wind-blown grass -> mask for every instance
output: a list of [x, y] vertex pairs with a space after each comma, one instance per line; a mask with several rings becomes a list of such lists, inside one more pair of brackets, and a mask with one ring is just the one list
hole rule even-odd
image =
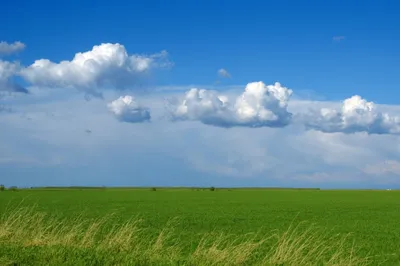
[[357, 250], [351, 242], [348, 235], [343, 236], [339, 235], [329, 236], [322, 229], [312, 225], [301, 224], [289, 227], [285, 232], [275, 231], [268, 235], [257, 233], [238, 235], [214, 232], [207, 233], [202, 236], [200, 241], [193, 241], [189, 246], [183, 242], [179, 241], [179, 233], [174, 228], [174, 224], [179, 222], [179, 219], [173, 219], [161, 230], [155, 234], [150, 228], [146, 227], [146, 222], [136, 218], [120, 223], [112, 222], [109, 216], [98, 219], [87, 219], [83, 215], [59, 219], [39, 211], [35, 208], [29, 207], [20, 207], [8, 210], [0, 217], [0, 265], [120, 265], [322, 265], [370, 265], [370, 259], [357, 257]]

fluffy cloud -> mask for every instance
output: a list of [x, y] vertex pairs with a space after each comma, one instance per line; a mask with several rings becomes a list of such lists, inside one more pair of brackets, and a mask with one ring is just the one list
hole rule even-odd
[[218, 71], [218, 75], [223, 78], [230, 78], [231, 76], [229, 72], [227, 70], [223, 69], [219, 69]]
[[15, 43], [10, 43], [10, 44], [4, 41], [1, 41], [0, 44], [0, 56], [3, 55], [8, 55], [22, 51], [25, 47], [25, 44], [19, 41], [13, 42]]
[[139, 105], [132, 96], [122, 96], [117, 99], [111, 102], [107, 105], [110, 111], [114, 114], [116, 118], [123, 122], [136, 123], [140, 122], [149, 121], [151, 117], [149, 109]]
[[77, 53], [71, 61], [62, 61], [59, 63], [54, 63], [47, 59], [36, 60], [33, 64], [21, 71], [21, 74], [25, 80], [34, 85], [51, 88], [77, 88], [91, 94], [96, 94], [96, 89], [109, 87], [119, 89], [124, 89], [139, 83], [142, 79], [146, 77], [151, 70], [155, 68], [163, 68], [172, 65], [168, 60], [168, 54], [165, 50], [160, 53], [151, 55], [129, 55], [123, 45], [119, 44], [104, 43], [95, 47], [90, 51], [81, 53]]
[[237, 98], [234, 104], [231, 104], [228, 97], [221, 95], [214, 91], [200, 89], [192, 89], [187, 92], [182, 100], [178, 102], [170, 102], [168, 107], [172, 120], [196, 120], [206, 124], [222, 127], [233, 127], [237, 126], [250, 127], [283, 127], [289, 124], [292, 114], [287, 111], [287, 104], [292, 92], [289, 88], [282, 87], [280, 83], [276, 83], [273, 85], [266, 85], [262, 82], [254, 82], [247, 84], [244, 92]]
[[0, 60], [0, 92], [20, 92], [27, 93], [27, 90], [21, 86], [17, 84], [12, 81], [12, 78], [17, 75], [21, 68], [19, 64], [17, 63]]
[[326, 133], [339, 132], [347, 133], [366, 132], [369, 134], [400, 134], [400, 116], [394, 116], [378, 111], [373, 102], [368, 102], [357, 95], [343, 101], [341, 110], [326, 108], [322, 108], [319, 110], [314, 110], [303, 116], [304, 122], [306, 128], [321, 131]]

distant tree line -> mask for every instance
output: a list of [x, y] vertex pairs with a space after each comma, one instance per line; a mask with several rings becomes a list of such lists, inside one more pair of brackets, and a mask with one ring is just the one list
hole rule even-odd
[[12, 191], [16, 191], [19, 189], [15, 186], [12, 186], [7, 189], [3, 184], [0, 184], [0, 192], [7, 190]]

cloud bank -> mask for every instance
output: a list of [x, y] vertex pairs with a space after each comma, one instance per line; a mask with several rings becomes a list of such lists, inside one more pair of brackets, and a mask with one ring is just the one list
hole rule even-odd
[[149, 109], [140, 105], [135, 101], [134, 97], [126, 95], [128, 96], [122, 96], [115, 100], [111, 102], [107, 105], [110, 112], [114, 114], [117, 119], [123, 122], [134, 123], [149, 121], [151, 117]]
[[[270, 128], [266, 127], [255, 130], [245, 127], [229, 130], [196, 122], [174, 123], [157, 119], [164, 115], [163, 98], [171, 93], [142, 95], [139, 103], [149, 108], [156, 123], [134, 124], [122, 123], [109, 114], [114, 110], [121, 117], [129, 112], [133, 102], [121, 100], [110, 105], [109, 111], [103, 101], [85, 102], [78, 91], [51, 90], [51, 99], [47, 93], [33, 94], [29, 97], [13, 97], [7, 102], [20, 113], [1, 113], [0, 148], [0, 168], [7, 178], [3, 182], [12, 185], [73, 185], [146, 185], [231, 186], [235, 184], [242, 186], [346, 186], [374, 186], [390, 184], [399, 184], [398, 175], [394, 174], [399, 169], [396, 163], [400, 151], [399, 136], [393, 135], [344, 134], [328, 134], [315, 130], [306, 131], [300, 127]], [[293, 101], [289, 110], [295, 114], [301, 112], [304, 107], [335, 106], [336, 102]], [[108, 91], [103, 94], [110, 103], [118, 98], [116, 92]], [[388, 106], [384, 109], [395, 114], [400, 112], [398, 107]], [[20, 117], [23, 112], [33, 120]], [[138, 174], [129, 175], [133, 171]], [[388, 161], [383, 165], [379, 163]]]
[[396, 176], [400, 175], [400, 162], [398, 161], [392, 160], [388, 160], [386, 161], [380, 162], [375, 164], [369, 165], [363, 169], [365, 173], [378, 176], [391, 174]]
[[394, 116], [378, 111], [377, 108], [373, 102], [369, 102], [357, 95], [354, 96], [343, 101], [341, 110], [326, 108], [322, 108], [319, 110], [313, 110], [308, 114], [304, 115], [303, 121], [307, 129], [312, 129], [326, 133], [341, 132], [348, 134], [359, 132], [365, 132], [369, 134], [400, 134], [400, 116]]
[[172, 63], [168, 61], [168, 53], [165, 51], [155, 54], [149, 55], [129, 55], [124, 46], [120, 44], [103, 43], [103, 44], [95, 46], [89, 51], [75, 54], [74, 58], [70, 61], [62, 61], [58, 63], [53, 62], [47, 59], [36, 60], [33, 64], [21, 70], [21, 74], [24, 79], [33, 85], [42, 87], [55, 88], [74, 88], [82, 90], [90, 94], [96, 94], [95, 89], [107, 88], [122, 89], [128, 88], [137, 84], [148, 75], [151, 70], [158, 68], [165, 68], [171, 66]]
[[0, 44], [0, 56], [4, 56], [19, 52], [25, 49], [25, 44], [19, 41], [17, 41], [13, 43], [8, 43], [4, 41], [1, 41]]
[[171, 101], [167, 107], [172, 120], [185, 120], [200, 121], [205, 124], [221, 127], [235, 127], [239, 126], [246, 127], [283, 127], [289, 124], [292, 116], [287, 110], [287, 104], [293, 91], [283, 86], [279, 83], [272, 85], [266, 85], [262, 82], [254, 82], [247, 84], [244, 92], [236, 99], [235, 103], [230, 103], [228, 97], [221, 95], [214, 91], [193, 88], [195, 89], [188, 90], [182, 100], [173, 102]]

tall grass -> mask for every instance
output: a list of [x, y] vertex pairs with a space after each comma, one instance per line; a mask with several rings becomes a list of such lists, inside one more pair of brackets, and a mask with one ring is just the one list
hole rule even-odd
[[242, 235], [229, 235], [224, 233], [212, 232], [202, 235], [199, 241], [194, 241], [189, 247], [179, 240], [179, 232], [175, 229], [176, 219], [165, 225], [163, 229], [156, 234], [144, 226], [144, 222], [139, 219], [133, 219], [123, 223], [113, 224], [110, 217], [98, 219], [87, 219], [82, 216], [70, 217], [61, 219], [50, 216], [31, 207], [18, 207], [1, 215], [0, 222], [0, 265], [30, 264], [45, 265], [188, 265], [344, 265], [368, 265], [371, 261], [367, 258], [358, 257], [353, 244], [349, 244], [349, 237], [337, 235], [330, 237], [320, 229], [314, 226], [305, 226], [301, 224], [289, 227], [285, 232], [272, 232], [268, 235], [257, 233]]

